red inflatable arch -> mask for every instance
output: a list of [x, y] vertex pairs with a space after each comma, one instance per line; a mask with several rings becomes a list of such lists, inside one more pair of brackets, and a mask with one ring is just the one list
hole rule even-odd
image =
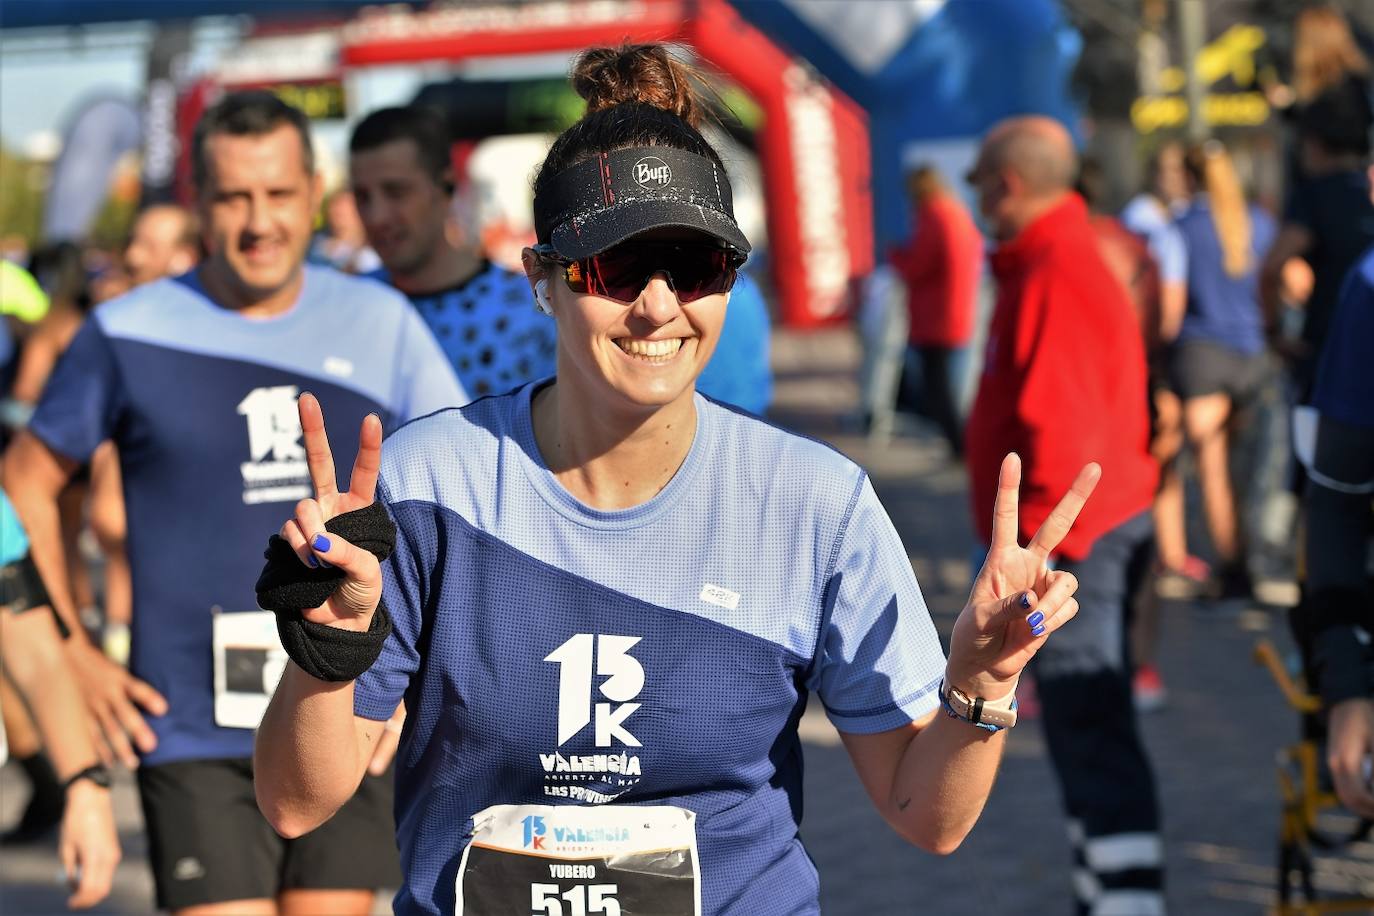
[[764, 110], [764, 122], [758, 136], [766, 207], [772, 275], [784, 324], [796, 327], [816, 326], [844, 315], [852, 280], [871, 270], [873, 251], [867, 118], [861, 109], [740, 17], [725, 0], [588, 0], [485, 7], [462, 5], [419, 12], [393, 7], [367, 11], [345, 27], [340, 63], [350, 67], [574, 50], [590, 45], [638, 41], [672, 41], [686, 45], [749, 92]]

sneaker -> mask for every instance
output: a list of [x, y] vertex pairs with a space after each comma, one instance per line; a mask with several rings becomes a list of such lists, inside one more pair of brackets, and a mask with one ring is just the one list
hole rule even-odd
[[1211, 585], [1212, 577], [1212, 569], [1205, 560], [1190, 554], [1186, 556], [1182, 564], [1177, 567], [1159, 565], [1156, 570], [1155, 589], [1159, 597], [1174, 600], [1193, 600], [1203, 595]]
[[1204, 560], [1194, 555], [1188, 554], [1183, 563], [1178, 569], [1169, 571], [1179, 576], [1198, 584], [1205, 584], [1211, 576], [1212, 572], [1211, 566]]
[[1142, 665], [1135, 672], [1132, 682], [1132, 689], [1135, 708], [1139, 713], [1148, 713], [1158, 711], [1166, 705], [1167, 694], [1158, 670], [1154, 665]]

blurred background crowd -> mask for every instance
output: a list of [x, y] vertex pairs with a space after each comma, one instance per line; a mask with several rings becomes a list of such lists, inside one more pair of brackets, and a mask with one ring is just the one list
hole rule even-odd
[[[587, 44], [668, 40], [709, 75], [714, 109], [708, 134], [732, 173], [738, 222], [754, 245], [717, 360], [702, 383], [714, 397], [766, 415], [775, 396], [769, 349], [807, 338], [851, 341], [853, 396], [830, 431], [873, 449], [900, 440], [940, 441], [940, 467], [977, 475], [980, 456], [1000, 442], [989, 410], [1022, 418], [1080, 410], [1075, 428], [1112, 430], [1117, 405], [1096, 395], [1124, 378], [1149, 422], [1148, 534], [1151, 557], [1132, 573], [1121, 614], [1130, 700], [1144, 714], [1165, 708], [1170, 694], [1157, 662], [1159, 599], [1185, 600], [1216, 614], [1239, 606], [1296, 611], [1291, 671], [1332, 704], [1348, 698], [1322, 689], [1336, 601], [1370, 611], [1365, 564], [1370, 491], [1362, 464], [1324, 466], [1319, 453], [1355, 455], [1374, 419], [1344, 376], [1367, 350], [1374, 275], [1370, 160], [1374, 1], [1254, 0], [553, 0], [371, 4], [346, 0], [3, 0], [0, 24], [0, 442], [24, 428], [58, 359], [92, 309], [145, 283], [191, 270], [202, 255], [189, 150], [196, 120], [227, 92], [265, 89], [307, 114], [325, 191], [308, 260], [406, 287], [384, 226], [368, 213], [349, 165], [361, 120], [379, 109], [421, 105], [442, 127], [453, 173], [443, 234], [451, 249], [519, 273], [521, 249], [534, 242], [530, 179], [554, 136], [582, 114], [566, 76], [570, 57]], [[79, 619], [111, 660], [127, 662], [136, 603], [130, 590], [118, 460], [107, 446], [62, 496], [63, 528]], [[1081, 314], [1065, 330], [1107, 357], [1101, 374], [1061, 372], [1046, 404], [995, 389], [997, 359], [1075, 360], [1072, 351], [1021, 349], [1028, 332], [998, 325], [998, 314], [1030, 314], [1035, 302], [1094, 295], [1093, 270], [1109, 276], [1129, 309], [1143, 368], [1136, 380], [1116, 338]], [[0, 844], [43, 842], [62, 818], [62, 791], [19, 693], [0, 677], [13, 791], [30, 786]], [[1020, 250], [1040, 199], [1071, 186], [1086, 208], [1094, 266], [1048, 268]], [[1037, 114], [1064, 131], [1074, 150], [1058, 158], [1048, 131], [1042, 146], [989, 134], [1000, 121]], [[514, 378], [487, 381], [453, 358], [470, 396], [487, 394]], [[1322, 362], [1334, 333], [1355, 353], [1334, 369]], [[1029, 684], [1021, 703], [1031, 719], [1042, 702]], [[1330, 421], [1318, 440], [1305, 404]]]

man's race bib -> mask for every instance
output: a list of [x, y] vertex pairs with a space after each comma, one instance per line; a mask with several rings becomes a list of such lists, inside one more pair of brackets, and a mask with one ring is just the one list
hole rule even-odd
[[214, 715], [216, 724], [222, 727], [254, 729], [258, 727], [288, 659], [278, 637], [275, 614], [265, 611], [236, 613], [214, 613], [213, 619], [214, 694], [215, 698]]
[[496, 805], [476, 814], [472, 840], [464, 851], [457, 878], [457, 915], [465, 916], [700, 916], [700, 888], [694, 812], [678, 807]]

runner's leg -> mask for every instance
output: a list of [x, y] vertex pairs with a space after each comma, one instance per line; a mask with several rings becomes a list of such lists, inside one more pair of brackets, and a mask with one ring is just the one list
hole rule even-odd
[[1231, 400], [1226, 394], [1210, 394], [1185, 400], [1183, 406], [1185, 431], [1195, 452], [1205, 520], [1220, 566], [1234, 566], [1240, 559], [1237, 514], [1228, 461], [1227, 421], [1231, 411]]
[[319, 916], [324, 913], [333, 916], [367, 916], [372, 911], [375, 894], [372, 890], [315, 890], [296, 889], [283, 891], [278, 900], [277, 913], [281, 916]]
[[1173, 392], [1161, 387], [1156, 390], [1153, 397], [1156, 413], [1156, 429], [1151, 451], [1161, 467], [1160, 483], [1152, 509], [1159, 559], [1164, 569], [1177, 572], [1184, 569], [1188, 559], [1183, 479], [1178, 466], [1178, 458], [1183, 446], [1182, 408], [1180, 400]]

